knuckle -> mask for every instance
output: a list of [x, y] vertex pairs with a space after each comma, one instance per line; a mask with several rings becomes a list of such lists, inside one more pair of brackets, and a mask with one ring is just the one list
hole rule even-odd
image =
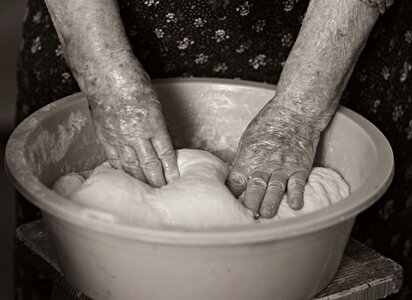
[[138, 167], [140, 165], [138, 161], [138, 160], [132, 158], [128, 158], [123, 161], [123, 165], [129, 167], [133, 168], [134, 167]]
[[166, 162], [174, 162], [176, 160], [176, 156], [174, 151], [172, 150], [163, 150], [165, 151], [160, 151], [158, 154], [160, 159]]
[[257, 177], [253, 177], [249, 180], [249, 184], [251, 188], [267, 189], [266, 188], [268, 184], [264, 179]]
[[289, 184], [289, 187], [295, 189], [303, 190], [305, 186], [306, 183], [307, 182], [302, 179], [293, 179], [295, 180], [291, 180]]
[[120, 160], [120, 157], [118, 153], [114, 148], [110, 147], [106, 147], [108, 146], [104, 147], [103, 148], [103, 149], [106, 155], [109, 160]]
[[268, 187], [269, 187], [274, 190], [284, 191], [286, 187], [284, 183], [282, 181], [278, 180], [271, 180], [268, 185]]
[[156, 159], [152, 159], [148, 160], [143, 160], [141, 164], [143, 168], [148, 169], [157, 169], [161, 167], [161, 163], [160, 160]]

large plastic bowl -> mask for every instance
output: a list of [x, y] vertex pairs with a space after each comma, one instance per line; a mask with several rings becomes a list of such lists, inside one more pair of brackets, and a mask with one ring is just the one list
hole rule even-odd
[[[299, 300], [311, 298], [328, 284], [336, 272], [356, 216], [376, 201], [386, 190], [393, 176], [393, 156], [390, 146], [384, 136], [368, 120], [341, 106], [320, 141], [316, 164], [333, 168], [341, 173], [351, 188], [351, 195], [344, 200], [325, 209], [298, 218], [280, 221], [274, 224], [259, 224], [252, 226], [199, 231], [166, 229], [162, 230], [124, 225], [112, 215], [85, 208], [59, 196], [49, 189], [56, 179], [67, 172], [88, 169], [105, 159], [103, 153], [96, 140], [86, 101], [81, 93], [54, 102], [34, 113], [18, 126], [10, 137], [6, 151], [7, 170], [18, 190], [30, 201], [41, 209], [44, 220], [51, 235], [63, 273], [72, 284], [94, 299], [206, 299], [210, 300], [225, 299], [276, 299]], [[154, 84], [162, 101], [165, 115], [176, 147], [202, 147], [228, 160], [232, 157], [242, 132], [255, 114], [274, 94], [275, 86], [241, 81], [206, 79], [159, 80]]]

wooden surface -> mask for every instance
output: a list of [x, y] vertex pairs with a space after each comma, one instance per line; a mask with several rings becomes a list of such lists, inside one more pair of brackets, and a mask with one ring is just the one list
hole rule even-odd
[[[403, 273], [402, 267], [393, 261], [383, 256], [357, 241], [350, 238], [339, 268], [335, 277], [325, 289], [312, 300], [369, 300], [380, 299], [399, 291], [402, 285]], [[56, 256], [49, 237], [42, 220], [21, 225], [16, 232], [16, 250], [23, 254], [25, 258], [37, 267], [45, 276], [53, 281], [57, 288], [67, 294], [68, 299], [89, 299], [79, 291], [72, 287], [64, 278], [59, 268]]]

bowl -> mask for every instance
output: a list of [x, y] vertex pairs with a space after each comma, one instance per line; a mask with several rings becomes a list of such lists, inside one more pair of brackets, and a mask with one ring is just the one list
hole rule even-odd
[[[392, 149], [383, 134], [367, 120], [341, 105], [321, 138], [314, 165], [329, 167], [338, 171], [350, 185], [351, 195], [342, 201], [322, 210], [293, 219], [282, 220], [276, 223], [202, 230], [178, 229], [156, 229], [122, 224], [113, 215], [84, 207], [61, 197], [49, 189], [56, 180], [67, 172], [84, 170], [94, 167], [106, 158], [96, 139], [86, 100], [83, 94], [78, 93], [54, 102], [33, 113], [14, 130], [7, 144], [5, 162], [8, 173], [17, 189], [31, 202], [40, 208], [57, 254], [60, 267], [69, 282], [93, 299], [249, 299], [309, 299], [325, 287], [335, 274], [357, 215], [378, 200], [390, 184], [394, 170]], [[159, 94], [170, 133], [176, 148], [185, 147], [205, 149], [228, 161], [233, 158], [240, 137], [249, 122], [259, 110], [275, 93], [275, 86], [238, 80], [206, 79], [168, 79], [153, 81]]]

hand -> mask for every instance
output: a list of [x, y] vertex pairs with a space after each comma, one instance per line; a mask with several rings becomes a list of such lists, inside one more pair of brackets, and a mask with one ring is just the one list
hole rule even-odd
[[82, 82], [86, 89], [97, 136], [112, 166], [116, 168], [122, 168], [135, 177], [155, 187], [160, 187], [179, 177], [175, 153], [167, 130], [162, 112], [161, 105], [148, 77], [136, 59], [130, 55], [114, 58], [102, 72], [95, 72], [96, 75], [87, 78]]
[[235, 158], [231, 172], [227, 180], [227, 186], [237, 198], [245, 191], [243, 205], [254, 213], [255, 217], [261, 216], [265, 218], [271, 218], [276, 214], [285, 191], [287, 192], [289, 206], [294, 209], [299, 209], [303, 207], [303, 193], [306, 181], [311, 170], [320, 134], [319, 130], [312, 125], [312, 121], [301, 116], [284, 107], [277, 107], [271, 100], [257, 115], [248, 126], [241, 138], [237, 154]]
[[117, 1], [113, 0], [45, 0], [63, 49], [65, 58], [82, 91], [86, 94], [91, 110], [97, 136], [102, 145], [111, 164], [117, 168], [123, 168], [132, 175], [147, 182], [153, 186], [161, 186], [179, 176], [175, 154], [167, 131], [159, 102], [147, 75], [134, 55], [121, 18]]

